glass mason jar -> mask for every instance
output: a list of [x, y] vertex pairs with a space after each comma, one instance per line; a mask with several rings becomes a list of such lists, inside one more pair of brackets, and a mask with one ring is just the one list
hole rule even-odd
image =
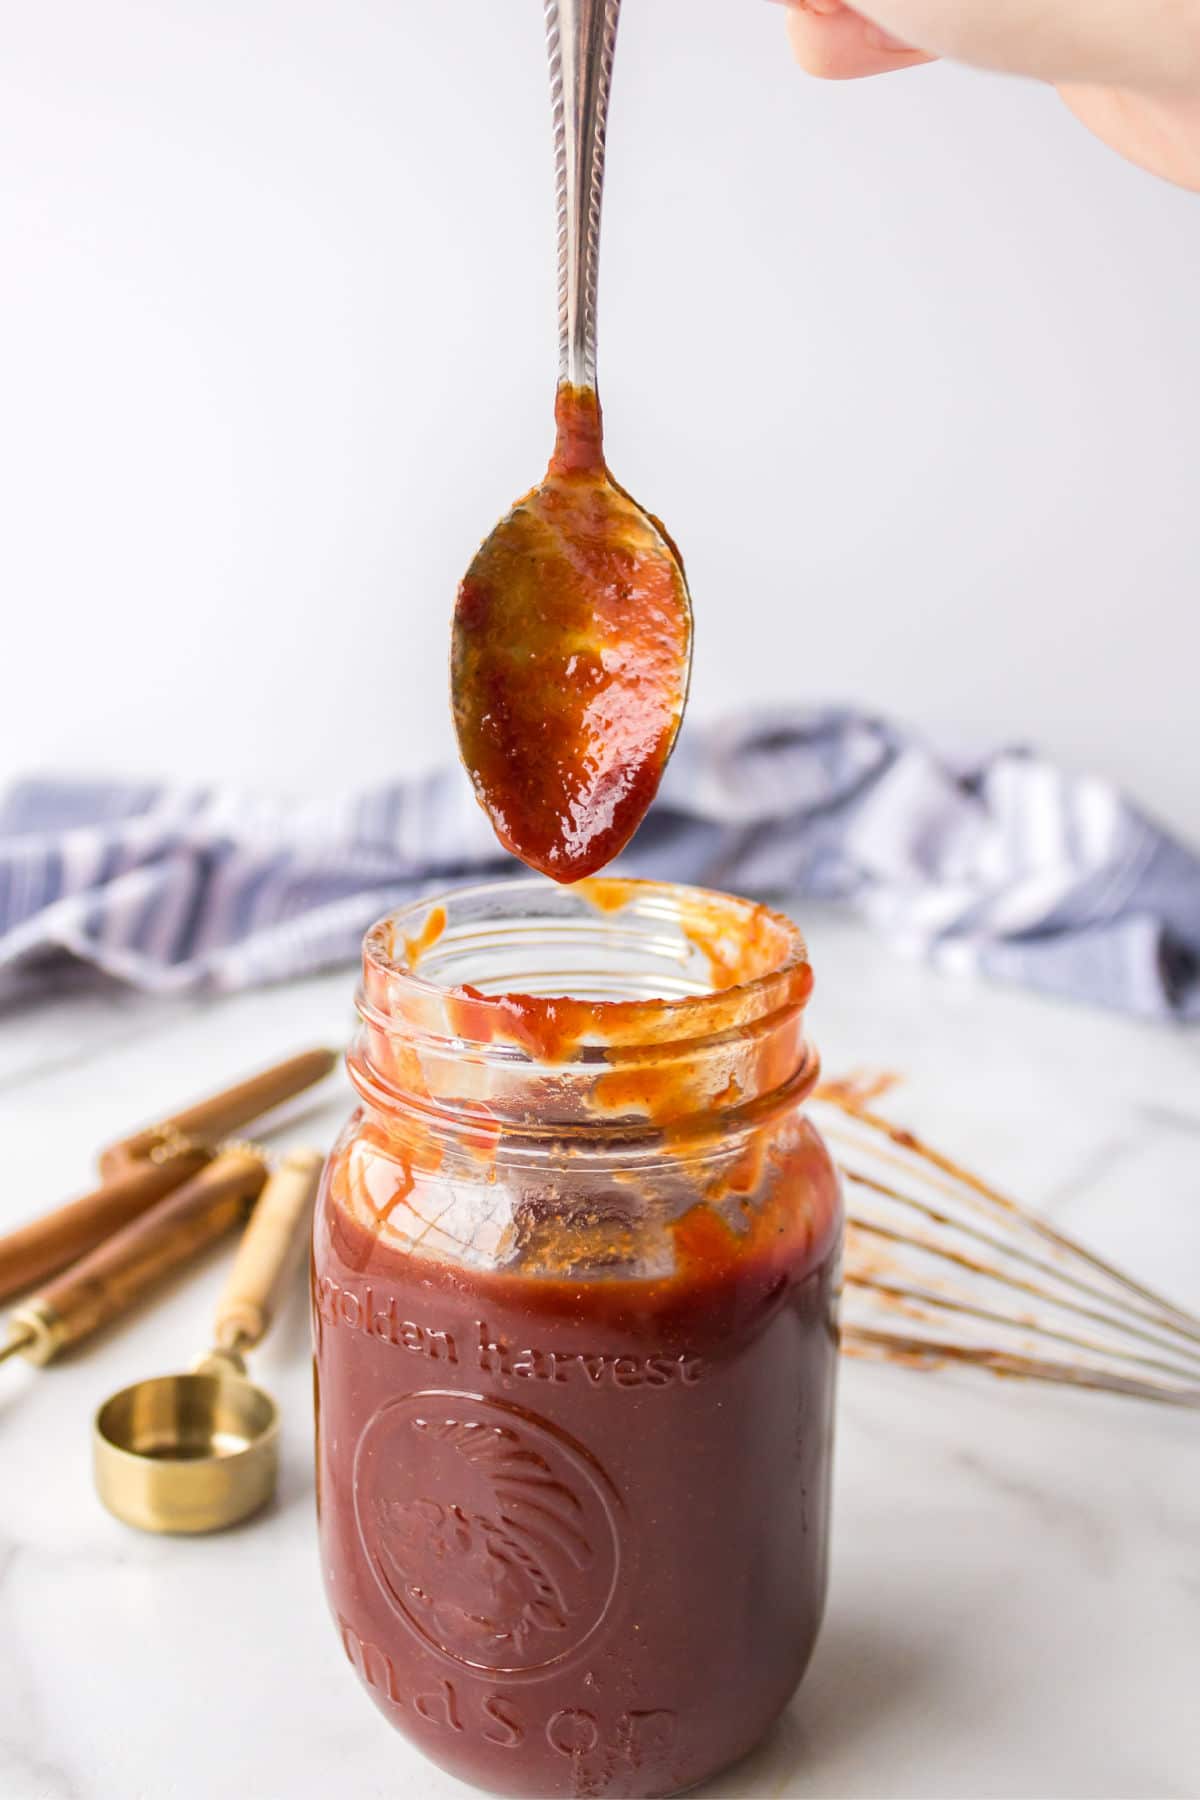
[[313, 1284], [318, 1404], [318, 1499], [325, 1584], [346, 1653], [383, 1713], [439, 1764], [486, 1789], [523, 1796], [657, 1796], [682, 1792], [750, 1750], [787, 1704], [814, 1646], [825, 1595], [841, 1201], [835, 1167], [803, 1108], [819, 1068], [803, 1028], [812, 975], [801, 936], [787, 920], [741, 899], [666, 884], [596, 880], [568, 888], [522, 879], [467, 890], [393, 915], [367, 934], [351, 1075], [362, 1100], [330, 1157], [315, 1229]]

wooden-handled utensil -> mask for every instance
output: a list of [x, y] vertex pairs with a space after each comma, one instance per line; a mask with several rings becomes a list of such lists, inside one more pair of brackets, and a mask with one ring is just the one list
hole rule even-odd
[[169, 1118], [142, 1129], [104, 1148], [99, 1155], [99, 1169], [108, 1177], [128, 1167], [130, 1162], [147, 1156], [182, 1139], [213, 1145], [331, 1074], [340, 1057], [339, 1051], [319, 1046], [299, 1054], [181, 1110]]
[[258, 1345], [271, 1326], [281, 1297], [285, 1292], [307, 1241], [307, 1229], [324, 1160], [322, 1153], [301, 1148], [286, 1156], [272, 1175], [256, 1203], [219, 1302], [214, 1329], [214, 1348], [204, 1365], [218, 1358], [242, 1372], [241, 1353]]
[[104, 1181], [100, 1187], [0, 1237], [0, 1302], [30, 1290], [88, 1253], [194, 1175], [213, 1158], [221, 1140], [320, 1081], [338, 1064], [339, 1051], [316, 1047], [296, 1055], [108, 1146], [98, 1157]]
[[0, 1238], [0, 1301], [32, 1289], [37, 1283], [79, 1259], [198, 1172], [210, 1161], [212, 1152], [197, 1144], [168, 1149], [152, 1159], [121, 1167], [101, 1187]]
[[93, 1463], [97, 1489], [104, 1506], [129, 1525], [157, 1532], [203, 1533], [231, 1525], [261, 1507], [274, 1491], [278, 1464], [279, 1413], [271, 1396], [245, 1378], [244, 1351], [261, 1341], [305, 1242], [324, 1159], [317, 1151], [295, 1151], [272, 1174], [252, 1215], [217, 1310], [214, 1347], [187, 1373], [143, 1380], [110, 1397], [97, 1412], [93, 1434]]
[[267, 1165], [261, 1154], [241, 1146], [226, 1149], [177, 1189], [73, 1265], [11, 1315], [0, 1361], [18, 1352], [36, 1364], [43, 1364], [123, 1313], [144, 1292], [238, 1223], [267, 1180]]

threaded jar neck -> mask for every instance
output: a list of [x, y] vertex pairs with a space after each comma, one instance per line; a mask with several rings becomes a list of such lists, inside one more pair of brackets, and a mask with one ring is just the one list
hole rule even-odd
[[367, 934], [358, 1007], [363, 1026], [350, 1059], [351, 1074], [368, 1104], [383, 1112], [412, 1109], [493, 1129], [558, 1130], [568, 1126], [613, 1132], [677, 1127], [762, 1103], [816, 1081], [817, 1060], [804, 1037], [804, 1009], [813, 984], [804, 941], [792, 922], [762, 906], [717, 892], [671, 884], [600, 879], [565, 888], [539, 878], [494, 882], [418, 903], [384, 919]]

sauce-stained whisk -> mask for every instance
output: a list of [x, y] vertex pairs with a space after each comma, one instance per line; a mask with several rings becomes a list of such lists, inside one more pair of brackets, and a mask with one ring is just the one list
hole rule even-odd
[[847, 1231], [841, 1332], [843, 1349], [850, 1355], [881, 1358], [924, 1370], [966, 1364], [1007, 1376], [1110, 1392], [1200, 1409], [1200, 1321], [880, 1113], [872, 1103], [891, 1081], [829, 1081], [817, 1090], [816, 1107], [846, 1183]]

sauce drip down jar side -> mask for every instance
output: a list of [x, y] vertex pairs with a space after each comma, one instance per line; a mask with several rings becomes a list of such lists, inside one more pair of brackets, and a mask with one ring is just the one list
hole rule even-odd
[[319, 1532], [327, 1592], [345, 1652], [382, 1712], [439, 1764], [489, 1790], [525, 1796], [648, 1796], [680, 1793], [750, 1750], [787, 1704], [813, 1649], [825, 1596], [841, 1209], [837, 1173], [803, 1106], [818, 1069], [803, 1028], [811, 975], [800, 934], [782, 917], [734, 898], [662, 884], [594, 882], [567, 889], [524, 879], [465, 891], [384, 920], [366, 938], [359, 1033], [349, 1066], [361, 1100], [329, 1160], [314, 1233]]

